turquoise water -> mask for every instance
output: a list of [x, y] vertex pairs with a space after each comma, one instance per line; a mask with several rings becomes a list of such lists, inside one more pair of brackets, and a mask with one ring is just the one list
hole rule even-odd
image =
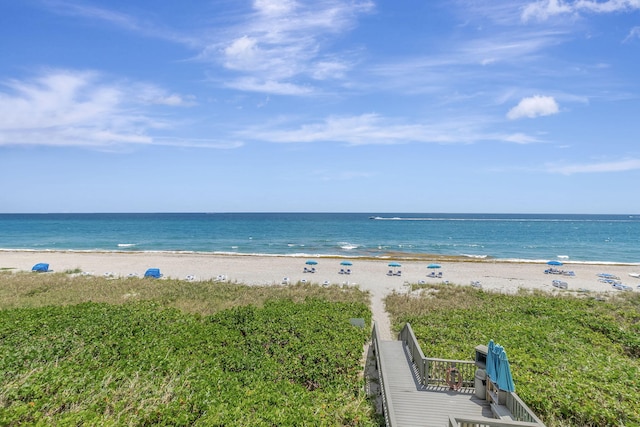
[[620, 215], [426, 214], [332, 213], [205, 213], [182, 214], [161, 213], [157, 214], [0, 214], [0, 249], [17, 250], [167, 251], [257, 254], [366, 256], [431, 254], [521, 260], [567, 259], [572, 261], [640, 263], [640, 216]]

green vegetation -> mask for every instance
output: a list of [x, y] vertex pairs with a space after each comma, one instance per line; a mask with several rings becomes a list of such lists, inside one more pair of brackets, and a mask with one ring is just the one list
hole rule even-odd
[[251, 287], [235, 284], [136, 279], [108, 279], [57, 274], [0, 274], [0, 397], [0, 425], [265, 425], [350, 425], [374, 426], [380, 423], [363, 389], [362, 366], [363, 344], [369, 339], [369, 330], [350, 326], [349, 318], [363, 317], [368, 326], [371, 321], [366, 294], [356, 289], [325, 288], [314, 286]]
[[517, 393], [538, 416], [549, 426], [639, 426], [640, 378], [640, 297], [637, 293], [623, 292], [605, 300], [575, 296], [552, 296], [546, 293], [521, 291], [516, 296], [485, 292], [474, 288], [449, 285], [414, 285], [413, 290], [423, 288], [419, 296], [394, 294], [387, 297], [386, 303], [393, 320], [394, 328], [398, 330], [409, 321], [425, 354], [430, 357], [474, 359], [473, 348], [479, 344], [486, 344], [491, 339], [505, 347], [511, 365]]

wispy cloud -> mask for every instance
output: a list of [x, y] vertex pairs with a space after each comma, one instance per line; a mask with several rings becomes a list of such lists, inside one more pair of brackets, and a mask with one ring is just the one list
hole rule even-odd
[[138, 19], [123, 13], [98, 7], [67, 0], [46, 0], [44, 2], [51, 11], [62, 15], [83, 17], [89, 19], [103, 21], [107, 22], [113, 25], [131, 30], [141, 30], [142, 27]]
[[528, 21], [532, 19], [545, 20], [557, 15], [569, 14], [572, 15], [577, 15], [582, 12], [599, 13], [607, 13], [632, 11], [640, 9], [640, 2], [637, 0], [608, 0], [604, 1], [588, 0], [576, 0], [572, 1], [556, 0], [540, 0], [529, 4], [523, 9], [522, 16], [523, 21]]
[[634, 39], [640, 39], [640, 26], [634, 26], [629, 32], [629, 33], [623, 42], [628, 42]]
[[[252, 12], [234, 27], [224, 31], [224, 42], [217, 41], [203, 49], [200, 58], [220, 65], [234, 73], [225, 85], [241, 90], [288, 95], [307, 95], [313, 90], [310, 85], [315, 80], [341, 79], [352, 66], [352, 60], [326, 48], [331, 39], [354, 27], [357, 17], [374, 9], [371, 0], [358, 0], [347, 2], [337, 0], [299, 1], [254, 0]], [[301, 80], [308, 82], [302, 85]]]
[[636, 170], [640, 170], [640, 159], [634, 158], [629, 158], [621, 160], [595, 163], [573, 164], [560, 165], [558, 164], [549, 164], [546, 166], [546, 170], [551, 173], [556, 173], [565, 175], [569, 175], [583, 173], [609, 173], [622, 172]]
[[190, 35], [166, 28], [160, 24], [156, 23], [125, 13], [110, 9], [89, 5], [72, 0], [44, 0], [43, 2], [51, 12], [61, 15], [71, 16], [97, 22], [102, 22], [111, 26], [144, 35], [144, 36], [166, 40], [195, 47], [201, 44], [198, 37]]
[[184, 146], [221, 146], [218, 142], [157, 138], [152, 137], [153, 132], [169, 127], [169, 123], [159, 119], [151, 111], [161, 105], [169, 108], [192, 105], [193, 98], [167, 92], [153, 85], [130, 82], [106, 82], [98, 73], [87, 71], [50, 70], [31, 80], [10, 80], [3, 82], [0, 86], [5, 88], [0, 94], [0, 145], [45, 145], [58, 146], [105, 147], [134, 144], [154, 144]]
[[431, 123], [406, 123], [400, 120], [387, 118], [377, 114], [371, 113], [353, 116], [335, 116], [327, 117], [323, 121], [309, 124], [304, 124], [287, 129], [283, 123], [278, 123], [276, 129], [265, 127], [246, 129], [237, 133], [239, 137], [248, 139], [259, 140], [277, 143], [301, 143], [334, 142], [357, 146], [370, 145], [388, 145], [414, 143], [462, 144], [468, 144], [486, 141], [496, 141], [521, 144], [539, 142], [536, 138], [520, 133], [511, 133], [489, 132], [484, 130], [483, 125], [486, 121], [481, 118], [469, 118], [457, 117], [448, 121], [443, 120]]
[[433, 94], [441, 96], [433, 99], [448, 102], [453, 101], [457, 98], [462, 100], [471, 96], [485, 98], [485, 104], [493, 103], [505, 89], [521, 87], [525, 81], [528, 85], [535, 85], [544, 80], [553, 69], [550, 64], [555, 60], [549, 57], [549, 50], [565, 42], [568, 38], [568, 30], [560, 28], [545, 29], [535, 28], [524, 28], [516, 25], [507, 27], [498, 27], [489, 32], [477, 31], [469, 31], [465, 37], [439, 41], [435, 48], [427, 52], [402, 58], [395, 58], [369, 65], [367, 74], [355, 86], [367, 91], [389, 91], [406, 95]]
[[525, 98], [520, 101], [517, 106], [513, 107], [507, 114], [507, 118], [513, 120], [526, 117], [527, 118], [533, 118], [541, 116], [546, 116], [556, 114], [559, 112], [559, 106], [553, 97], [536, 95], [536, 96]]

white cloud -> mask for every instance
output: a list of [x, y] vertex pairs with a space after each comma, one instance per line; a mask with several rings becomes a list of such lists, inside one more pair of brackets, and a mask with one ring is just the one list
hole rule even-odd
[[[228, 86], [242, 90], [259, 91], [292, 95], [309, 94], [310, 90], [269, 91], [275, 86], [300, 88], [301, 81], [308, 79], [314, 80], [341, 79], [353, 65], [346, 52], [342, 55], [333, 53], [329, 59], [326, 49], [332, 38], [352, 28], [358, 16], [373, 10], [373, 3], [369, 0], [357, 0], [350, 2], [335, 0], [326, 0], [311, 2], [304, 2], [268, 0], [255, 0], [253, 4], [254, 13], [248, 15], [240, 25], [227, 31], [225, 42], [208, 46], [201, 52], [200, 59], [218, 62], [228, 70], [239, 73]], [[249, 86], [238, 82], [254, 82]]]
[[568, 14], [573, 12], [572, 6], [571, 7], [561, 0], [541, 0], [526, 6], [523, 11], [521, 16], [523, 21], [527, 21], [532, 18], [535, 18], [541, 20], [545, 20], [552, 16], [563, 14]]
[[290, 143], [330, 141], [347, 143], [353, 145], [386, 144], [392, 144], [405, 143], [418, 140], [437, 140], [447, 143], [435, 134], [428, 135], [430, 131], [419, 125], [406, 125], [389, 123], [377, 114], [370, 113], [357, 116], [334, 116], [326, 118], [323, 122], [303, 125], [297, 129], [289, 130], [276, 130], [261, 132], [257, 137], [273, 142]]
[[640, 0], [609, 0], [605, 1], [587, 0], [579, 0], [574, 3], [577, 10], [585, 10], [597, 13], [608, 13], [626, 11], [631, 11], [640, 9]]
[[230, 45], [225, 48], [224, 53], [226, 59], [225, 66], [231, 69], [247, 69], [257, 65], [259, 54], [257, 47], [257, 39], [246, 36], [243, 36], [233, 41]]
[[540, 140], [532, 136], [521, 133], [516, 133], [512, 134], [509, 134], [501, 137], [495, 138], [506, 142], [510, 142], [523, 145], [526, 144], [536, 143], [540, 142]]
[[339, 79], [344, 77], [349, 67], [346, 63], [338, 61], [320, 61], [312, 65], [311, 75], [314, 79], [319, 80], [323, 80], [335, 78], [335, 79]]
[[640, 26], [636, 26], [632, 28], [627, 36], [624, 40], [624, 42], [627, 42], [633, 39], [640, 39]]
[[581, 12], [602, 13], [624, 12], [637, 10], [640, 9], [640, 0], [608, 0], [604, 1], [588, 0], [577, 0], [573, 1], [559, 0], [541, 0], [529, 4], [524, 8], [521, 17], [525, 22], [532, 18], [540, 20], [545, 20], [556, 15], [567, 14], [577, 14]]
[[235, 89], [243, 91], [264, 93], [278, 95], [293, 95], [298, 96], [305, 95], [309, 95], [313, 92], [312, 88], [291, 83], [282, 82], [274, 80], [262, 80], [251, 77], [244, 77], [229, 81], [228, 81], [225, 86]]
[[536, 95], [532, 97], [522, 99], [517, 106], [513, 107], [507, 114], [507, 118], [513, 120], [525, 117], [532, 118], [556, 114], [559, 112], [559, 106], [553, 97]]
[[[105, 82], [98, 73], [66, 70], [47, 71], [31, 81], [9, 80], [1, 84], [8, 90], [0, 91], [0, 145], [43, 145], [56, 146], [105, 147], [133, 144], [166, 144], [168, 143], [152, 136], [153, 131], [168, 127], [168, 123], [157, 119], [150, 109], [156, 106], [187, 106], [192, 102], [177, 94], [168, 94], [160, 88], [146, 84]], [[198, 141], [176, 139], [170, 140], [175, 145], [195, 146]], [[217, 147], [221, 143], [210, 143]], [[208, 146], [205, 141], [200, 146]]]
[[580, 173], [598, 173], [621, 172], [636, 170], [640, 170], [640, 159], [635, 159], [631, 158], [618, 161], [596, 163], [561, 165], [547, 165], [547, 171], [553, 173], [557, 173], [566, 175], [570, 175]]
[[181, 106], [192, 106], [196, 104], [195, 100], [195, 96], [191, 95], [184, 96], [176, 93], [168, 93], [164, 90], [154, 85], [146, 84], [130, 84], [128, 90], [132, 96], [134, 96], [136, 101], [143, 104], [154, 105], [161, 105], [178, 107]]
[[375, 113], [370, 113], [354, 116], [330, 116], [320, 122], [300, 125], [296, 128], [287, 129], [282, 122], [277, 123], [278, 128], [264, 127], [249, 128], [237, 133], [242, 138], [279, 143], [298, 143], [335, 142], [357, 146], [370, 145], [389, 145], [413, 143], [468, 144], [486, 141], [498, 141], [511, 143], [524, 144], [538, 142], [536, 139], [523, 134], [509, 134], [487, 133], [482, 130], [481, 126], [486, 124], [485, 118], [466, 118], [458, 117], [449, 121], [443, 120], [427, 124], [419, 123], [407, 123], [387, 118]]
[[90, 6], [73, 0], [43, 0], [43, 3], [53, 12], [62, 15], [77, 17], [94, 21], [99, 21], [107, 23], [107, 24], [150, 37], [162, 39], [191, 46], [197, 46], [202, 43], [195, 37], [190, 37], [174, 32], [153, 24], [148, 20], [142, 20], [136, 17], [116, 11], [94, 6]]
[[264, 14], [272, 16], [275, 15], [283, 15], [291, 12], [295, 9], [297, 5], [295, 1], [291, 0], [254, 0], [254, 8], [260, 12]]

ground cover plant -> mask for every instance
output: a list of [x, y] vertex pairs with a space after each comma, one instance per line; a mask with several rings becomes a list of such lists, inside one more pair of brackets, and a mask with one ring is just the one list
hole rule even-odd
[[386, 306], [392, 317], [394, 328], [399, 330], [406, 321], [410, 323], [426, 356], [453, 359], [474, 360], [474, 346], [487, 343], [491, 339], [504, 346], [508, 354], [517, 393], [538, 416], [549, 426], [640, 426], [640, 294], [627, 292], [619, 293], [614, 297], [596, 298], [589, 296], [554, 296], [541, 292], [520, 291], [516, 296], [487, 292], [466, 286], [442, 285], [413, 285], [411, 294], [393, 294], [387, 297]]
[[[193, 283], [137, 279], [106, 281], [102, 278], [73, 278], [62, 275], [37, 275], [46, 281], [30, 283], [34, 275], [27, 275], [28, 282], [21, 285], [15, 282], [17, 275], [0, 275], [0, 292], [11, 297], [7, 308], [0, 309], [0, 425], [328, 425], [380, 425], [363, 387], [361, 358], [369, 330], [350, 325], [350, 318], [362, 318], [370, 326], [371, 316], [364, 294], [356, 289], [333, 289], [309, 286], [274, 287], [272, 291], [235, 284]], [[91, 299], [112, 301], [83, 302], [87, 294]], [[220, 285], [220, 294], [208, 289]], [[194, 310], [186, 310], [192, 300]]]
[[198, 281], [142, 279], [134, 277], [108, 278], [101, 276], [85, 276], [76, 274], [48, 273], [44, 274], [4, 271], [0, 271], [0, 309], [10, 308], [76, 304], [84, 302], [102, 302], [112, 304], [122, 304], [134, 301], [154, 301], [166, 306], [177, 308], [182, 311], [207, 315], [228, 308], [244, 305], [260, 306], [265, 300], [283, 298], [301, 301], [309, 297], [317, 297], [336, 302], [356, 301], [368, 304], [369, 294], [354, 287], [343, 288], [336, 286], [323, 287], [308, 283], [299, 283], [287, 286], [246, 286], [238, 283], [213, 281]]

